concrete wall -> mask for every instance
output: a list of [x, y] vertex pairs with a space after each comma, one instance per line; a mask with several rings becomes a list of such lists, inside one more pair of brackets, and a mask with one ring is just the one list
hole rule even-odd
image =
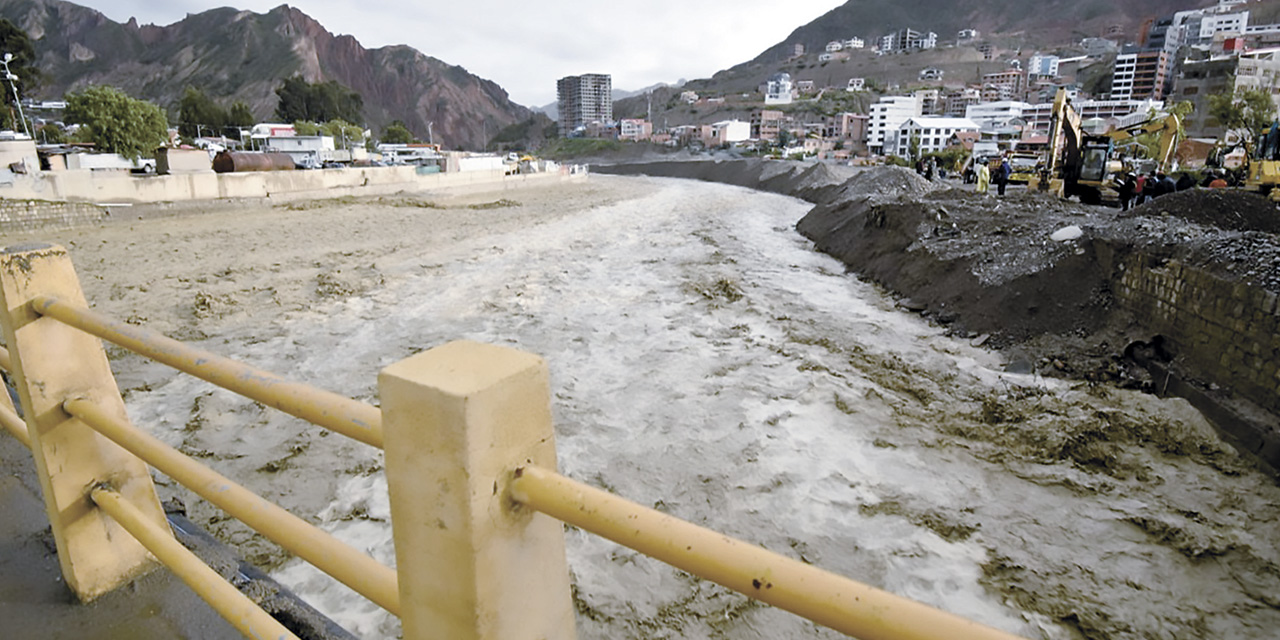
[[319, 196], [332, 197], [351, 195], [380, 195], [402, 191], [489, 189], [500, 189], [532, 183], [576, 179], [580, 174], [571, 175], [567, 167], [556, 173], [504, 176], [502, 170], [419, 175], [413, 166], [219, 174], [208, 173], [158, 176], [136, 176], [114, 172], [47, 172], [13, 176], [12, 184], [0, 183], [0, 199], [31, 199], [55, 201], [110, 203], [142, 203], [233, 198], [259, 198], [288, 199]]
[[1240, 396], [1274, 413], [1280, 413], [1280, 310], [1277, 306], [1277, 295], [1256, 287], [1228, 281], [1200, 269], [1173, 261], [1158, 261], [1137, 253], [1122, 260], [1120, 274], [1113, 284], [1117, 300], [1143, 320], [1145, 328], [1167, 338], [1172, 352], [1207, 382], [1230, 388]]
[[105, 213], [103, 208], [92, 204], [78, 203], [51, 202], [35, 200], [6, 200], [0, 200], [0, 233], [14, 233], [50, 229], [60, 229], [95, 223], [101, 220]]

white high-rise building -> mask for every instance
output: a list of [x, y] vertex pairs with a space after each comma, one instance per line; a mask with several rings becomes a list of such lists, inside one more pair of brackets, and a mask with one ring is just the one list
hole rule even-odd
[[868, 129], [868, 148], [872, 153], [881, 154], [894, 151], [897, 147], [897, 132], [906, 120], [922, 115], [922, 100], [915, 96], [886, 96], [870, 106]]

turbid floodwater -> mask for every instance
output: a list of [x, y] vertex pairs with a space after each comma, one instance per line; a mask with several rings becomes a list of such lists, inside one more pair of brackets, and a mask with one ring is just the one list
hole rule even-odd
[[[694, 181], [593, 176], [588, 182], [458, 201], [427, 200], [411, 194], [378, 200], [320, 201], [285, 208], [254, 202], [131, 221], [127, 210], [102, 227], [40, 236], [69, 246], [91, 302], [101, 310], [305, 382], [375, 403], [378, 369], [434, 345], [465, 338], [524, 348], [549, 361], [561, 470], [573, 478], [844, 575], [1033, 638], [1271, 638], [1280, 624], [1280, 489], [1223, 442], [1187, 403], [1111, 387], [1006, 373], [1002, 357], [899, 309], [883, 291], [854, 277], [794, 230], [811, 205], [792, 198]], [[111, 349], [131, 415], [140, 426], [384, 561], [393, 561], [384, 477], [378, 452]], [[581, 638], [811, 638], [837, 635], [576, 530], [566, 532]], [[394, 637], [396, 621], [224, 517], [188, 499], [194, 517], [353, 631], [368, 638]]]

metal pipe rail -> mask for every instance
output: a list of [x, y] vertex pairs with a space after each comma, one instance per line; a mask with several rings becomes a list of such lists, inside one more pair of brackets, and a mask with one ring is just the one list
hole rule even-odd
[[25, 422], [15, 413], [4, 406], [0, 406], [0, 423], [5, 429], [25, 446], [29, 449], [31, 448], [31, 440]]
[[383, 442], [381, 413], [377, 407], [307, 385], [287, 380], [271, 372], [246, 365], [208, 351], [187, 345], [156, 332], [127, 324], [96, 312], [69, 304], [53, 296], [42, 295], [31, 298], [31, 308], [38, 314], [52, 318], [92, 335], [294, 416], [381, 449]]
[[510, 497], [518, 503], [618, 543], [693, 574], [838, 631], [865, 640], [931, 640], [942, 636], [952, 640], [1013, 640], [1017, 637], [932, 607], [862, 584], [637, 504], [538, 467], [528, 466], [517, 469], [510, 485]]
[[400, 615], [400, 599], [396, 572], [271, 502], [188, 457], [146, 433], [106, 413], [94, 402], [85, 398], [70, 398], [63, 403], [63, 409], [101, 434], [270, 539], [395, 615]]
[[298, 640], [297, 636], [209, 567], [198, 557], [179, 543], [169, 531], [162, 530], [147, 520], [141, 512], [118, 493], [108, 488], [100, 486], [91, 489], [90, 499], [144, 546], [218, 613], [248, 638], [273, 638], [279, 640]]

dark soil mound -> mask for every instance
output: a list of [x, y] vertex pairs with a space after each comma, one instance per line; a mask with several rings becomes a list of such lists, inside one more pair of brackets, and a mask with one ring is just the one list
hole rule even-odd
[[1255, 193], [1229, 189], [1192, 189], [1165, 195], [1131, 210], [1133, 215], [1150, 216], [1170, 215], [1200, 224], [1238, 231], [1258, 231], [1280, 235], [1280, 209], [1269, 200]]

